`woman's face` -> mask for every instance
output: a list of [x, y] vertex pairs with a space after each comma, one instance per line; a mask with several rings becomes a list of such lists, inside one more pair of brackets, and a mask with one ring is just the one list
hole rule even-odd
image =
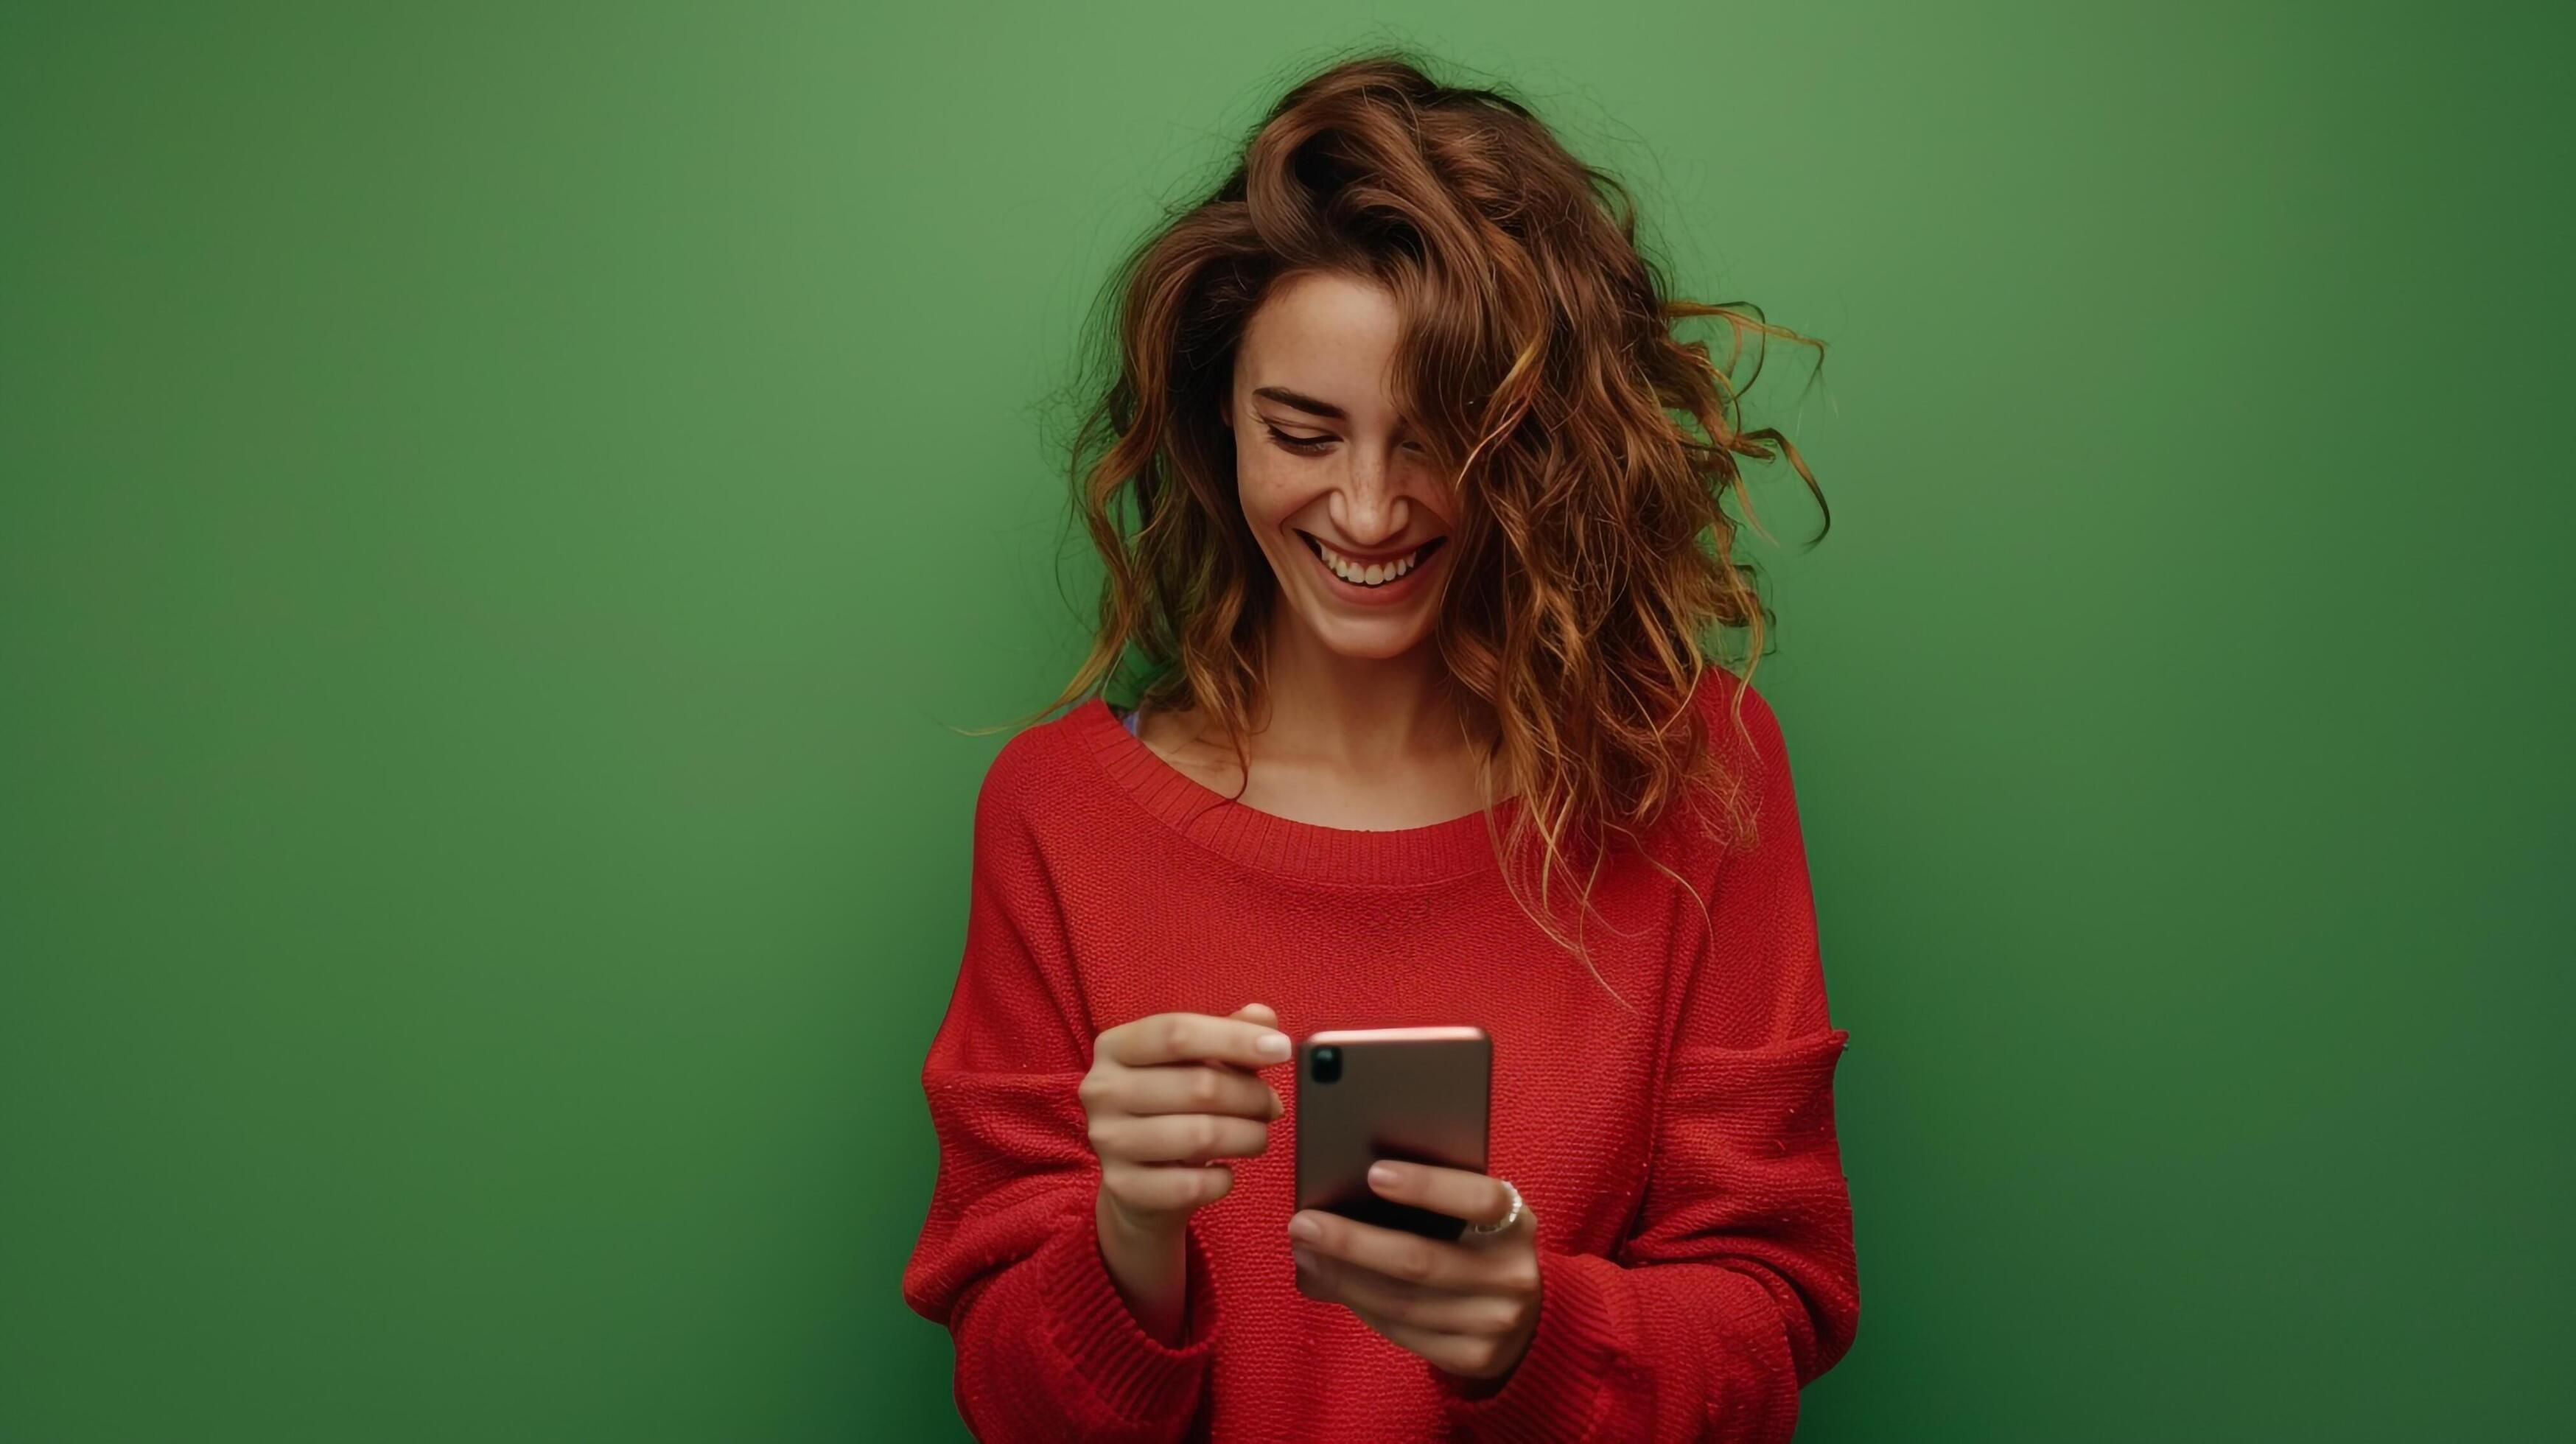
[[1234, 431], [1240, 501], [1246, 520], [1273, 569], [1288, 613], [1334, 653], [1355, 658], [1390, 658], [1408, 652], [1430, 636], [1439, 603], [1453, 505], [1422, 441], [1395, 415], [1387, 392], [1399, 321], [1393, 299], [1382, 287], [1346, 276], [1307, 273], [1283, 281], [1249, 321], [1237, 354], [1227, 423]]

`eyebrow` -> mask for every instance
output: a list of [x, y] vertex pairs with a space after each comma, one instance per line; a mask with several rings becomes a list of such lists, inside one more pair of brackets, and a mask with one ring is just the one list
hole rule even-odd
[[1255, 389], [1252, 395], [1276, 401], [1312, 414], [1336, 420], [1348, 420], [1348, 413], [1342, 408], [1329, 402], [1308, 396], [1280, 386], [1264, 386]]

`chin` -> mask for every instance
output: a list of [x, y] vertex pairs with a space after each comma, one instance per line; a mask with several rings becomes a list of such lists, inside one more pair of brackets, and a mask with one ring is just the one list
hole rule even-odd
[[1398, 626], [1376, 625], [1353, 625], [1340, 619], [1318, 626], [1311, 617], [1300, 618], [1329, 651], [1339, 656], [1359, 660], [1386, 660], [1405, 655], [1430, 641], [1433, 629], [1426, 623], [1410, 623]]

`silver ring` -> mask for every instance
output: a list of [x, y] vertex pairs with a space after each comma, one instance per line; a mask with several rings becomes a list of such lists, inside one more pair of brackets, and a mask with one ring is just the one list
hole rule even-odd
[[1507, 1180], [1496, 1180], [1502, 1183], [1511, 1198], [1511, 1206], [1508, 1212], [1501, 1220], [1488, 1224], [1470, 1224], [1466, 1231], [1478, 1235], [1492, 1235], [1506, 1231], [1518, 1222], [1523, 1212], [1522, 1201], [1516, 1187]]

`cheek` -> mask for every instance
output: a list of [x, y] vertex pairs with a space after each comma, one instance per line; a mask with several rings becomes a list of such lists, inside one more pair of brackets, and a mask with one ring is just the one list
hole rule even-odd
[[1239, 456], [1237, 469], [1239, 501], [1248, 522], [1259, 532], [1266, 534], [1275, 530], [1293, 508], [1290, 479], [1279, 474], [1274, 459], [1255, 455]]

